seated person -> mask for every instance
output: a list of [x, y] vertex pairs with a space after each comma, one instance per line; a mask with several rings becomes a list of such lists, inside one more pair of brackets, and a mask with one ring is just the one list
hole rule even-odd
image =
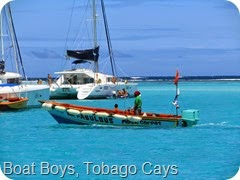
[[126, 97], [128, 96], [128, 92], [124, 89], [126, 88], [121, 89], [123, 90], [122, 93], [123, 91], [123, 96]]
[[117, 97], [127, 97], [128, 96], [128, 92], [123, 88], [121, 92], [121, 90], [117, 90]]
[[119, 109], [118, 111], [118, 104], [115, 104], [114, 107], [114, 113], [118, 113]]

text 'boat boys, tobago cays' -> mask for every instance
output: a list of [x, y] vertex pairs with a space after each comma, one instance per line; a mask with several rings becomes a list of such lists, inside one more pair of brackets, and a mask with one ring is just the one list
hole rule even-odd
[[[68, 59], [73, 58], [72, 69], [55, 72], [55, 74], [59, 75], [58, 79], [51, 85], [50, 90], [51, 99], [68, 99], [72, 98], [85, 99], [93, 99], [108, 98], [113, 96], [116, 97], [119, 90], [125, 90], [128, 92], [127, 96], [132, 97], [137, 88], [137, 83], [130, 83], [125, 80], [118, 78], [110, 37], [107, 20], [104, 3], [103, 0], [95, 1], [96, 0], [81, 1], [81, 5], [82, 11], [72, 12], [72, 17], [78, 17], [76, 22], [70, 21], [69, 27], [74, 26], [78, 26], [70, 29], [79, 29], [78, 35], [74, 36], [76, 32], [72, 32], [68, 28], [68, 35], [67, 39], [70, 40], [74, 39], [74, 41], [70, 43], [73, 49], [66, 47], [66, 56], [67, 60], [66, 63], [68, 63]], [[73, 8], [74, 10], [79, 8]]]
[[183, 110], [182, 115], [178, 115], [178, 111], [179, 107], [177, 101], [179, 94], [178, 85], [178, 81], [179, 75], [177, 70], [176, 76], [174, 82], [176, 86], [176, 95], [173, 104], [176, 108], [176, 114], [166, 114], [158, 113], [142, 112], [138, 115], [132, 111], [100, 108], [84, 106], [74, 105], [72, 104], [62, 103], [54, 101], [41, 101], [43, 108], [48, 111], [55, 120], [59, 123], [67, 124], [88, 125], [99, 125], [122, 126], [150, 127], [172, 128], [170, 127], [186, 127], [196, 125], [199, 119], [199, 111], [194, 109]]

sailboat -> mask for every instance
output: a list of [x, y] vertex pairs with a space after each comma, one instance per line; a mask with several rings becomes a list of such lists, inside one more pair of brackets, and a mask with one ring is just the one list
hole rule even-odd
[[[1, 4], [0, 11], [1, 12], [0, 17], [0, 45], [1, 50], [0, 53], [1, 57], [0, 62], [0, 96], [2, 105], [10, 99], [15, 99], [19, 98], [19, 101], [25, 100], [23, 105], [17, 107], [26, 107], [33, 107], [40, 106], [39, 100], [44, 99], [49, 99], [50, 96], [49, 87], [48, 85], [44, 85], [32, 84], [28, 83], [25, 72], [18, 42], [15, 30], [10, 4], [10, 0], [3, 0]], [[10, 64], [14, 65], [13, 72], [7, 71], [5, 70], [10, 68]], [[22, 84], [22, 80], [26, 80], [26, 82]], [[10, 100], [8, 103], [12, 104]]]
[[[66, 49], [66, 57], [74, 59], [72, 63], [75, 67], [69, 70], [60, 71], [54, 73], [60, 76], [59, 77], [56, 82], [51, 85], [50, 90], [51, 94], [50, 95], [51, 99], [62, 98], [94, 99], [114, 97], [114, 98], [119, 97], [133, 97], [134, 93], [137, 89], [137, 83], [130, 83], [126, 80], [120, 79], [117, 74], [110, 38], [104, 3], [103, 0], [95, 1], [96, 0], [86, 1], [89, 8], [90, 14], [91, 17], [87, 17], [83, 22], [78, 22], [86, 25], [82, 28], [87, 31], [88, 29], [87, 25], [91, 24], [91, 30], [89, 30], [88, 35], [91, 34], [90, 38], [86, 40], [86, 37], [82, 44], [87, 43], [86, 41], [91, 44], [88, 48], [82, 49], [79, 48], [75, 49]], [[97, 26], [101, 20], [104, 25], [105, 36], [107, 40], [107, 46], [110, 63], [108, 62], [111, 66], [111, 73], [107, 74], [100, 70], [99, 63], [100, 55], [100, 46], [98, 40], [98, 31]], [[99, 2], [99, 12], [101, 12], [102, 20], [97, 12], [97, 2]], [[92, 66], [86, 68], [86, 64]], [[85, 35], [81, 34], [79, 36], [83, 37]], [[118, 92], [122, 92], [123, 90], [124, 94]], [[76, 66], [81, 66], [80, 68]], [[75, 41], [79, 42], [78, 40]]]

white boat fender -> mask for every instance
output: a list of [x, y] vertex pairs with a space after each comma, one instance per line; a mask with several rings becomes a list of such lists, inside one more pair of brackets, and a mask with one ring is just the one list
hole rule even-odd
[[50, 111], [48, 110], [52, 110], [53, 105], [49, 103], [43, 103], [42, 105], [42, 109], [43, 107], [44, 109]]
[[128, 118], [124, 115], [114, 114], [111, 116], [117, 119], [126, 120]]
[[89, 110], [84, 110], [80, 113], [83, 115], [93, 115], [95, 113], [93, 111]]
[[137, 116], [127, 116], [128, 120], [132, 122], [138, 122], [142, 120], [142, 118]]
[[95, 114], [96, 116], [107, 117], [109, 116], [109, 114], [105, 112], [96, 112]]
[[55, 109], [59, 111], [65, 111], [67, 109], [65, 107], [61, 106], [55, 106]]
[[72, 109], [68, 109], [67, 112], [72, 115], [79, 115], [80, 113], [80, 111], [78, 110]]

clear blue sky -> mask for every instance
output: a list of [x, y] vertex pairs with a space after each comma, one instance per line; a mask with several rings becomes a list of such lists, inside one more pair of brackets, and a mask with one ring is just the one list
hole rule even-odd
[[[105, 0], [105, 3], [115, 59], [116, 62], [123, 72], [119, 71], [118, 75], [141, 76], [163, 76], [174, 75], [176, 68], [179, 68], [181, 75], [185, 76], [200, 75], [240, 75], [240, 16], [236, 7], [225, 0], [200, 0], [202, 1], [191, 0]], [[28, 77], [44, 77], [49, 73], [53, 73], [62, 69], [62, 65], [65, 60], [64, 55], [66, 35], [70, 19], [70, 14], [73, 3], [73, 0], [16, 0], [11, 3], [15, 25], [21, 48], [25, 67]]]

